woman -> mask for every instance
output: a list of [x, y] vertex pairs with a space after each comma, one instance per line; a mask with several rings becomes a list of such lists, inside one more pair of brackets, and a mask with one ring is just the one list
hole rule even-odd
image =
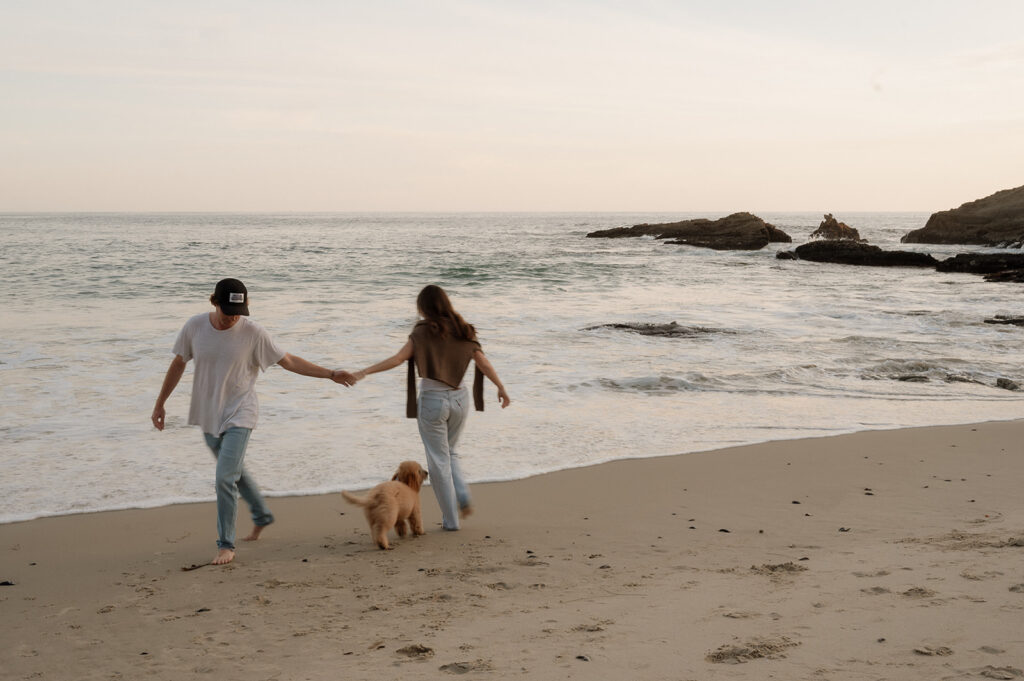
[[[468, 415], [469, 392], [463, 384], [463, 378], [471, 359], [476, 365], [473, 394], [476, 410], [483, 411], [483, 375], [487, 376], [498, 388], [498, 398], [503, 409], [510, 404], [510, 399], [494, 368], [483, 353], [474, 328], [455, 311], [445, 291], [437, 285], [427, 285], [417, 297], [417, 308], [422, 320], [417, 322], [405, 345], [392, 357], [352, 374], [353, 381], [363, 380], [367, 375], [393, 369], [408, 360], [407, 416], [418, 420], [419, 431], [425, 448], [430, 481], [442, 513], [442, 525], [445, 530], [458, 530], [460, 517], [471, 514], [471, 503], [468, 489], [461, 472], [456, 446]], [[416, 401], [414, 363], [422, 378], [418, 406]]]

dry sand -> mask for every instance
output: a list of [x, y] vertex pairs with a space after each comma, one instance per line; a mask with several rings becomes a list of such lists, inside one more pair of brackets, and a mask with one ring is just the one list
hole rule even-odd
[[0, 582], [0, 638], [0, 670], [4, 679], [435, 679], [448, 677], [558, 679], [1024, 679], [1024, 421], [857, 434], [765, 444], [691, 455], [617, 462], [518, 481], [474, 486], [476, 511], [458, 534], [439, 531], [437, 506], [428, 488], [423, 499], [427, 536], [396, 541], [394, 551], [380, 551], [371, 543], [361, 512], [335, 495], [271, 500], [278, 520], [258, 543], [241, 545], [233, 565], [182, 570], [215, 554], [213, 504], [70, 516], [0, 526]]

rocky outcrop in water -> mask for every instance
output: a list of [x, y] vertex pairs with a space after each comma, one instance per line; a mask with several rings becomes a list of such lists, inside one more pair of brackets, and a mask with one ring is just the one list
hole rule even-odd
[[665, 227], [682, 223], [649, 224], [645, 223], [629, 227], [620, 227], [594, 231], [587, 234], [586, 238], [626, 238], [648, 236], [654, 236], [657, 238], [665, 238], [662, 236], [666, 231]]
[[988, 324], [1012, 325], [1019, 326], [1024, 326], [1024, 317], [1011, 317], [1003, 315], [997, 315], [993, 318], [983, 320]]
[[1012, 283], [1024, 283], [1024, 269], [1010, 269], [984, 275], [984, 279], [989, 282]]
[[1021, 391], [1020, 385], [1016, 382], [1010, 379], [1004, 378], [998, 378], [996, 383], [996, 387], [1011, 391]]
[[825, 214], [823, 220], [815, 231], [809, 236], [813, 239], [862, 241], [857, 229], [835, 219], [832, 214]]
[[795, 259], [842, 264], [868, 266], [907, 267], [935, 267], [938, 261], [929, 254], [904, 251], [886, 251], [878, 247], [864, 243], [845, 240], [813, 241], [799, 246], [792, 252], [781, 252], [776, 255], [780, 259]]
[[985, 281], [1005, 283], [1024, 283], [1024, 254], [992, 253], [967, 253], [957, 255], [942, 261], [937, 266], [938, 271], [977, 274], [984, 275]]
[[975, 253], [964, 253], [945, 259], [936, 266], [939, 272], [956, 272], [988, 275], [1013, 270], [1024, 269], [1024, 254], [990, 253], [985, 254]]
[[721, 330], [695, 326], [683, 326], [674, 321], [667, 324], [645, 323], [609, 323], [584, 328], [583, 330], [610, 329], [627, 331], [649, 336], [674, 337], [694, 337], [714, 333], [722, 333]]
[[955, 209], [933, 213], [923, 228], [910, 232], [902, 238], [902, 243], [969, 244], [1020, 248], [1024, 240], [1024, 186], [1018, 188], [1003, 190], [985, 198], [966, 203]]
[[794, 251], [779, 251], [775, 258], [782, 260], [803, 260], [862, 266], [933, 267], [940, 272], [966, 273], [983, 275], [986, 281], [997, 282], [1024, 283], [1024, 254], [990, 253], [962, 253], [939, 262], [929, 254], [904, 251], [885, 251], [876, 246], [845, 240], [813, 241], [799, 246]]
[[789, 235], [754, 215], [746, 212], [739, 212], [717, 220], [695, 219], [671, 223], [647, 224], [596, 231], [587, 234], [587, 238], [615, 238], [649, 236], [664, 240], [669, 244], [694, 246], [720, 250], [758, 250], [773, 242], [791, 242]]

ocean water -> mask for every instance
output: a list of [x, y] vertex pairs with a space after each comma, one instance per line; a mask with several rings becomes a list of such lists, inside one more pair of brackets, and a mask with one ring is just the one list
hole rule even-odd
[[[213, 284], [225, 275], [239, 277], [250, 287], [252, 318], [266, 327], [287, 351], [332, 368], [358, 369], [398, 351], [415, 320], [415, 296], [427, 282], [443, 285], [479, 335], [514, 400], [508, 410], [497, 409], [493, 386], [487, 386], [488, 409], [472, 415], [460, 450], [471, 481], [508, 480], [615, 459], [679, 454], [740, 444], [865, 430], [1021, 418], [1024, 394], [995, 387], [999, 377], [1024, 382], [1020, 328], [984, 324], [994, 314], [1020, 315], [1020, 285], [988, 283], [978, 276], [913, 269], [880, 269], [776, 260], [777, 243], [757, 252], [718, 252], [639, 239], [586, 239], [587, 231], [716, 214], [0, 214], [0, 523], [52, 515], [213, 499], [213, 464], [197, 428], [186, 425], [191, 369], [169, 401], [167, 430], [154, 430], [149, 419], [178, 331], [188, 316], [208, 310]], [[376, 484], [405, 458], [423, 458], [415, 421], [404, 418], [404, 367], [347, 388], [272, 368], [260, 377], [261, 420], [248, 449], [247, 464], [268, 495], [321, 493]], [[898, 245], [899, 236], [924, 224], [927, 214], [838, 214], [877, 246], [928, 251], [941, 258], [966, 248]], [[818, 213], [762, 215], [801, 244], [822, 220]], [[692, 332], [672, 337], [652, 337], [600, 325], [631, 322], [676, 323]]]

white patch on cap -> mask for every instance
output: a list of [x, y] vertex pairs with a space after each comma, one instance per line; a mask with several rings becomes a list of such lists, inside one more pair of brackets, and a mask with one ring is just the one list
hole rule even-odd
[[233, 304], [238, 303], [245, 303], [245, 294], [238, 292], [230, 292], [229, 295], [229, 303]]

